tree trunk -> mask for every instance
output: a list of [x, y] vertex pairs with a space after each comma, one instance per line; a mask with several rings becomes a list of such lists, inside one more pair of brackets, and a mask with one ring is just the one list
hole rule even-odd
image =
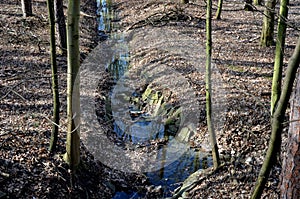
[[222, 10], [223, 0], [219, 0], [218, 3], [218, 8], [216, 14], [216, 19], [221, 19], [221, 14]]
[[273, 115], [273, 118], [271, 123], [272, 129], [269, 145], [264, 162], [260, 171], [259, 176], [255, 185], [254, 190], [251, 196], [251, 199], [258, 199], [261, 197], [264, 187], [269, 176], [270, 171], [273, 165], [276, 161], [276, 154], [279, 150], [281, 144], [281, 140], [282, 124], [284, 120], [285, 113], [293, 87], [293, 85], [296, 75], [297, 70], [299, 66], [300, 60], [300, 36], [298, 39], [297, 45], [291, 58], [289, 62], [284, 83], [282, 92], [279, 99], [278, 104]]
[[281, 186], [280, 190], [281, 192], [281, 197], [279, 198], [286, 199], [294, 199], [299, 198], [300, 194], [300, 172], [299, 174], [300, 168], [300, 73], [298, 73], [298, 77], [296, 89], [294, 93], [294, 97], [291, 103], [290, 123], [288, 136], [287, 147], [287, 152], [283, 160]]
[[253, 3], [255, 5], [262, 5], [262, 0], [254, 0]]
[[180, 0], [181, 5], [182, 4], [186, 4], [189, 3], [189, 0]]
[[211, 66], [212, 38], [211, 34], [212, 30], [211, 22], [212, 18], [212, 2], [213, 1], [209, 0], [207, 2], [207, 6], [206, 27], [206, 77], [206, 112], [208, 129], [210, 136], [210, 140], [212, 147], [212, 152], [214, 169], [216, 169], [219, 167], [220, 163], [218, 149], [215, 132], [214, 127], [212, 121], [212, 115], [211, 94], [212, 91], [211, 86]]
[[244, 9], [246, 11], [253, 11], [253, 9], [252, 0], [245, 0], [245, 4]]
[[47, 0], [47, 4], [49, 16], [50, 32], [50, 50], [52, 78], [52, 83], [53, 103], [53, 119], [52, 130], [49, 149], [50, 153], [53, 153], [56, 147], [58, 134], [59, 116], [59, 109], [60, 105], [59, 101], [58, 82], [57, 66], [56, 59], [56, 54], [55, 33], [55, 24], [54, 7], [53, 0]]
[[274, 45], [274, 35], [273, 37], [274, 32], [275, 10], [276, 0], [267, 0], [265, 9], [264, 14], [262, 31], [261, 36], [261, 45], [265, 47], [267, 47], [273, 45]]
[[66, 28], [65, 17], [63, 7], [63, 0], [55, 0], [54, 7], [55, 5], [55, 14], [56, 18], [57, 28], [60, 44], [60, 48], [61, 48], [63, 53], [66, 53], [67, 49], [67, 43]]
[[[300, 167], [300, 121], [300, 73], [298, 73], [298, 77], [296, 89], [294, 93], [294, 97], [291, 103], [290, 123], [288, 136], [287, 147], [287, 152], [283, 159], [282, 173], [281, 178], [281, 189], [280, 187], [281, 194], [281, 198], [285, 199], [289, 198], [290, 199], [294, 199], [299, 198], [300, 194], [300, 173], [299, 175]], [[299, 66], [299, 60], [298, 63]]]
[[80, 78], [79, 73], [80, 60], [79, 45], [79, 28], [80, 6], [80, 0], [69, 0], [68, 6], [67, 35], [67, 45], [68, 49], [67, 53], [68, 59], [67, 84], [67, 120], [68, 124], [67, 129], [67, 133], [66, 154], [64, 155], [64, 159], [69, 165], [72, 171], [76, 169], [80, 161], [80, 103], [79, 96], [80, 98], [79, 87]]
[[278, 31], [276, 45], [275, 57], [274, 68], [273, 78], [272, 85], [271, 106], [271, 115], [273, 114], [274, 110], [279, 98], [281, 90], [282, 73], [283, 61], [284, 49], [285, 45], [286, 27], [286, 21], [288, 14], [288, 9], [287, 7], [289, 3], [289, 0], [281, 0], [280, 11], [280, 16], [278, 24]]
[[31, 0], [21, 0], [22, 7], [23, 17], [33, 16], [31, 15], [33, 15], [32, 10], [32, 4]]

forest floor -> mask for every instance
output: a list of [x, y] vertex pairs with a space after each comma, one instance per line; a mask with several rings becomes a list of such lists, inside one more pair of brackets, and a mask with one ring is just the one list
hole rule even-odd
[[[57, 58], [59, 67], [61, 110], [61, 122], [57, 153], [52, 157], [48, 152], [51, 129], [52, 100], [50, 75], [49, 36], [46, 3], [40, 0], [33, 1], [33, 10], [34, 16], [23, 19], [20, 1], [0, 0], [0, 51], [0, 111], [0, 191], [6, 194], [8, 198], [112, 198], [114, 191], [138, 190], [149, 191], [145, 197], [151, 198], [163, 196], [152, 194], [148, 184], [143, 175], [133, 175], [111, 169], [95, 159], [81, 144], [81, 164], [71, 187], [70, 173], [62, 158], [65, 151], [66, 131], [66, 57], [59, 54]], [[244, 3], [239, 1], [225, 1], [221, 20], [213, 20], [213, 61], [225, 91], [225, 113], [222, 117], [223, 123], [217, 137], [220, 153], [228, 163], [215, 173], [200, 179], [195, 187], [186, 193], [188, 198], [248, 198], [254, 185], [266, 151], [270, 133], [270, 94], [275, 46], [264, 48], [259, 46], [259, 41], [263, 15], [261, 7], [252, 12], [243, 11]], [[115, 0], [115, 8], [119, 14], [121, 31], [130, 31], [155, 27], [168, 28], [182, 37], [194, 38], [205, 48], [205, 2], [196, 0], [184, 6], [164, 1], [126, 0]], [[80, 45], [82, 62], [98, 43], [96, 18], [81, 16]], [[299, 18], [300, 4], [293, 0], [290, 3], [290, 26], [287, 30], [284, 66], [286, 66], [295, 46], [299, 31], [292, 27], [300, 27]], [[278, 198], [281, 167], [281, 160], [272, 170], [263, 194], [263, 198]], [[203, 97], [204, 83], [197, 72], [181, 69], [180, 60], [175, 60], [173, 68], [186, 77], [198, 96]], [[88, 0], [81, 0], [81, 10], [91, 16], [96, 16], [96, 2]], [[283, 135], [282, 153], [285, 152], [286, 126]], [[194, 137], [196, 144], [201, 138]], [[202, 127], [202, 134], [206, 132]]]

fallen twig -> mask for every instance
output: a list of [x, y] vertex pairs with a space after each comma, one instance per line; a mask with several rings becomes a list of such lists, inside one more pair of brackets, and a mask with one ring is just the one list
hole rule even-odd
[[35, 79], [33, 80], [39, 79], [46, 78], [48, 79], [52, 77], [50, 76], [35, 76], [31, 77], [19, 76], [14, 76], [16, 77], [7, 78], [9, 79], [4, 79], [4, 81], [11, 81], [20, 80], [24, 81], [26, 80], [30, 80]]
[[4, 177], [9, 178], [11, 176], [7, 173], [3, 172], [0, 171], [0, 175]]
[[140, 28], [149, 24], [149, 25], [156, 26], [160, 25], [161, 26], [165, 25], [166, 22], [174, 20], [177, 21], [184, 17], [189, 18], [187, 19], [192, 20], [193, 18], [192, 16], [184, 14], [183, 11], [177, 8], [175, 10], [173, 9], [168, 10], [160, 13], [156, 12], [148, 16], [144, 19], [138, 21], [134, 23], [125, 30], [126, 31], [136, 28]]
[[7, 132], [3, 132], [5, 133], [1, 133], [0, 136], [0, 137], [3, 136], [10, 134]]
[[[20, 82], [16, 84], [17, 85], [12, 86], [6, 94], [0, 98], [0, 100], [2, 100], [8, 96], [10, 92], [14, 92], [14, 90], [12, 90], [23, 83], [25, 82], [23, 81]], [[22, 99], [24, 99], [23, 96]]]

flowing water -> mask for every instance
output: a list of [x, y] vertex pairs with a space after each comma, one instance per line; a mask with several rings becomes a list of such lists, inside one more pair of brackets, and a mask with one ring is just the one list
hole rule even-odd
[[[171, 192], [179, 186], [189, 175], [198, 170], [212, 166], [212, 157], [206, 153], [201, 152], [194, 149], [190, 148], [183, 153], [183, 155], [169, 165], [164, 166], [167, 152], [169, 145], [168, 144], [161, 145], [157, 152], [157, 160], [161, 165], [161, 169], [153, 172], [149, 172], [145, 173], [149, 180], [149, 181], [153, 186], [161, 188], [164, 196], [170, 196]], [[116, 134], [126, 142], [137, 144], [144, 143], [156, 139], [161, 139], [167, 136], [167, 140], [172, 140], [175, 136], [165, 133], [164, 125], [156, 123], [150, 120], [144, 119], [149, 116], [143, 112], [143, 120], [132, 118], [133, 125], [130, 126], [130, 129], [126, 129], [126, 124], [120, 120], [116, 120], [114, 124], [114, 130]], [[112, 32], [118, 28], [116, 23], [118, 20], [117, 15], [111, 7], [112, 3], [111, 0], [98, 0], [98, 28], [100, 40], [104, 40], [112, 38], [116, 39], [122, 42], [122, 34], [113, 34]], [[106, 66], [106, 70], [110, 72], [116, 82], [121, 77], [122, 77], [127, 70], [130, 63], [130, 57], [129, 50], [123, 47], [123, 50], [115, 54], [111, 63]], [[120, 198], [124, 199], [129, 198], [138, 198], [143, 197], [143, 194], [134, 192], [130, 190], [127, 192], [116, 192], [113, 198], [115, 199]], [[133, 111], [141, 111], [133, 105], [127, 110], [123, 110], [124, 112]], [[156, 129], [154, 136], [153, 133], [153, 129]], [[128, 131], [131, 133], [125, 132], [123, 131]]]

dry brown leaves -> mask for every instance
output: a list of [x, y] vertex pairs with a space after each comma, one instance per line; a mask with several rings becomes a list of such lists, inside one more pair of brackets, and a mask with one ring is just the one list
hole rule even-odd
[[[14, 1], [1, 1], [0, 36], [1, 64], [0, 77], [0, 190], [4, 192], [11, 198], [63, 198], [76, 195], [80, 198], [111, 198], [111, 189], [117, 188], [121, 190], [136, 189], [145, 189], [142, 176], [137, 180], [132, 176], [118, 172], [114, 172], [93, 160], [92, 156], [82, 147], [82, 167], [74, 180], [74, 190], [70, 186], [70, 174], [61, 157], [64, 152], [65, 135], [61, 134], [59, 140], [58, 155], [51, 157], [47, 151], [51, 126], [51, 100], [49, 54], [48, 26], [45, 1], [34, 1], [34, 11], [37, 15], [24, 20], [21, 16], [21, 6]], [[221, 74], [227, 90], [227, 112], [223, 129], [218, 135], [218, 140], [221, 153], [225, 160], [230, 163], [217, 173], [203, 181], [187, 194], [194, 198], [248, 198], [257, 176], [266, 150], [270, 131], [269, 103], [274, 47], [268, 48], [260, 48], [258, 44], [262, 20], [262, 14], [258, 12], [243, 12], [243, 4], [237, 1], [225, 1], [221, 20], [213, 22], [213, 59]], [[123, 30], [155, 13], [174, 9], [174, 4], [161, 1], [146, 1], [116, 0], [116, 5], [120, 13], [122, 31]], [[174, 20], [163, 25], [194, 38], [204, 45], [205, 39], [204, 21], [205, 5], [203, 1], [196, 0], [184, 7], [181, 14], [188, 17], [183, 20]], [[90, 18], [83, 18], [81, 35], [82, 58], [84, 58], [94, 45], [94, 37], [95, 21]], [[65, 132], [65, 83], [66, 61], [64, 57], [59, 57], [60, 88], [62, 103], [62, 117], [61, 132]], [[277, 188], [279, 181], [280, 165], [277, 165], [272, 171], [264, 193], [264, 198], [277, 198]], [[288, 27], [285, 64], [292, 51], [299, 32]], [[185, 74], [199, 94], [203, 95], [203, 82], [197, 81], [199, 73]], [[299, 25], [299, 4], [294, 0], [290, 7], [290, 18], [294, 25]], [[95, 10], [94, 3], [90, 1], [83, 1], [83, 12], [93, 15]]]

